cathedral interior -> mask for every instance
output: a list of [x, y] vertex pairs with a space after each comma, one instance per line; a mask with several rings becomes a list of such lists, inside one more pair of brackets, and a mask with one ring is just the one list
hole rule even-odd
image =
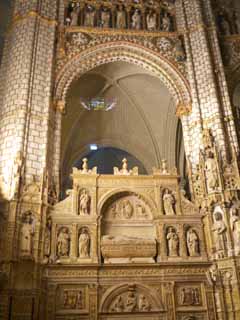
[[0, 320], [240, 320], [240, 0], [1, 0], [0, 5]]

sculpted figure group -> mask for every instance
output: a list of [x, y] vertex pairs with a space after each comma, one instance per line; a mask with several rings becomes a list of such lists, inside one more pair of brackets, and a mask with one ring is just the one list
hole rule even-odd
[[152, 307], [146, 296], [143, 294], [138, 294], [133, 290], [129, 290], [126, 295], [119, 295], [113, 303], [111, 310], [113, 312], [118, 312], [116, 313], [125, 312], [137, 312], [135, 311], [145, 312], [150, 311]]
[[141, 30], [145, 29], [149, 31], [157, 31], [170, 32], [175, 31], [173, 15], [169, 12], [162, 8], [162, 9], [157, 11], [151, 7], [147, 7], [143, 9], [134, 6], [129, 9], [125, 5], [121, 4], [109, 7], [103, 5], [97, 8], [90, 4], [82, 5], [78, 2], [70, 2], [68, 7], [66, 8], [65, 17], [65, 21], [66, 25], [71, 26], [99, 27], [106, 28], [126, 29]]

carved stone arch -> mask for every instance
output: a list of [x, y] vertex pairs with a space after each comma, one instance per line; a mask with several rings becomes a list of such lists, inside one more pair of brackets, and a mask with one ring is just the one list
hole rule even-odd
[[191, 103], [191, 96], [189, 87], [187, 81], [174, 64], [158, 53], [139, 45], [130, 43], [126, 41], [120, 41], [116, 42], [109, 42], [107, 45], [105, 44], [98, 45], [84, 51], [74, 57], [67, 63], [64, 66], [57, 75], [55, 89], [55, 97], [56, 101], [60, 101], [61, 105], [65, 103], [67, 93], [73, 81], [81, 77], [85, 73], [101, 65], [106, 64], [111, 62], [122, 61], [128, 62], [139, 66], [157, 76], [167, 87], [175, 100], [177, 107], [181, 109], [185, 106], [189, 110]]
[[144, 285], [137, 283], [122, 283], [124, 284], [114, 286], [107, 289], [104, 293], [100, 302], [100, 306], [99, 309], [100, 313], [106, 313], [110, 312], [110, 307], [113, 301], [119, 296], [129, 291], [130, 290], [132, 290], [138, 293], [144, 294], [149, 301], [152, 305], [152, 310], [155, 311], [164, 311], [163, 305], [158, 294], [152, 289], [145, 285]]
[[101, 197], [99, 201], [97, 210], [100, 215], [104, 214], [103, 213], [103, 210], [113, 202], [114, 198], [119, 197], [121, 197], [121, 195], [128, 194], [133, 194], [142, 199], [149, 207], [151, 211], [153, 220], [157, 215], [157, 206], [154, 200], [148, 195], [142, 193], [138, 191], [134, 191], [130, 189], [124, 188], [117, 188], [119, 189], [112, 190], [107, 192]]

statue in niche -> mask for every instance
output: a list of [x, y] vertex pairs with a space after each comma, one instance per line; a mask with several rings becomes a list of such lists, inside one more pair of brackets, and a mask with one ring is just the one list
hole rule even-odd
[[116, 15], [116, 28], [121, 29], [125, 29], [126, 27], [126, 13], [124, 9], [123, 5], [119, 5]]
[[233, 205], [230, 209], [230, 222], [231, 228], [233, 235], [235, 251], [236, 254], [239, 254], [240, 252], [240, 219], [237, 207]]
[[140, 294], [139, 297], [138, 306], [140, 311], [146, 312], [151, 310], [151, 305], [147, 299], [143, 294]]
[[235, 10], [234, 9], [232, 16], [233, 25], [233, 29], [235, 34], [240, 34], [240, 18]]
[[76, 26], [78, 25], [78, 21], [80, 12], [80, 4], [78, 3], [75, 5], [73, 5], [73, 9], [71, 13], [71, 18], [70, 18], [71, 20], [70, 25], [72, 26]]
[[132, 218], [133, 214], [133, 207], [130, 201], [128, 200], [123, 200], [121, 203], [121, 209], [122, 215], [125, 219], [129, 219]]
[[200, 255], [199, 244], [199, 239], [197, 233], [191, 227], [187, 232], [187, 246], [188, 252], [190, 257], [195, 257]]
[[135, 292], [133, 291], [129, 291], [127, 295], [127, 297], [125, 305], [124, 311], [128, 312], [132, 312], [136, 310], [137, 306], [137, 297]]
[[20, 255], [22, 256], [31, 257], [33, 252], [32, 253], [33, 247], [33, 240], [34, 230], [32, 213], [30, 212], [24, 215], [22, 219], [22, 224], [20, 232]]
[[175, 199], [173, 195], [172, 194], [169, 189], [165, 189], [163, 196], [163, 205], [164, 213], [167, 215], [175, 215], [175, 211], [174, 207], [175, 203]]
[[179, 238], [177, 234], [175, 229], [172, 227], [170, 227], [168, 231], [166, 236], [168, 252], [168, 256], [171, 257], [175, 257], [179, 256]]
[[45, 230], [45, 234], [44, 247], [44, 256], [46, 257], [50, 257], [51, 251], [51, 235], [52, 221], [51, 217], [48, 217]]
[[157, 16], [155, 11], [154, 10], [150, 10], [147, 15], [146, 18], [147, 29], [150, 31], [152, 31], [156, 30], [157, 24]]
[[218, 174], [218, 169], [217, 165], [216, 160], [212, 151], [208, 149], [205, 162], [205, 167], [206, 179], [207, 187], [209, 192], [214, 191], [219, 187]]
[[214, 214], [214, 219], [215, 221], [213, 225], [212, 230], [214, 232], [215, 244], [218, 258], [224, 258], [227, 246], [227, 237], [226, 233], [227, 229], [224, 220], [223, 222], [223, 217], [221, 212], [217, 211]]
[[217, 23], [219, 30], [222, 35], [226, 35], [226, 36], [231, 34], [231, 30], [227, 15], [227, 13], [222, 9], [221, 9], [218, 14], [217, 17]]
[[90, 214], [90, 197], [85, 189], [80, 193], [79, 200], [79, 215], [86, 215]]
[[105, 28], [109, 28], [110, 26], [110, 12], [107, 8], [103, 8], [101, 11], [101, 19], [100, 24], [101, 22], [101, 27]]
[[87, 229], [85, 228], [83, 228], [79, 236], [79, 257], [82, 258], [89, 258], [90, 256], [90, 237]]
[[161, 30], [166, 32], [170, 32], [171, 30], [171, 19], [168, 13], [165, 11], [163, 16], [162, 19]]
[[186, 54], [184, 48], [182, 39], [180, 37], [176, 40], [174, 48], [176, 60], [179, 62], [182, 62], [186, 60]]
[[84, 26], [89, 27], [94, 27], [95, 17], [95, 9], [91, 6], [87, 6], [86, 12], [85, 13]]
[[139, 9], [135, 9], [131, 19], [131, 25], [132, 29], [139, 30], [141, 29], [141, 11], [140, 13]]
[[68, 229], [69, 228], [63, 227], [60, 231], [57, 238], [57, 253], [58, 257], [65, 257], [69, 256], [70, 250], [70, 237]]
[[123, 312], [124, 310], [124, 304], [122, 296], [120, 296], [122, 295], [118, 296], [112, 307], [112, 312]]

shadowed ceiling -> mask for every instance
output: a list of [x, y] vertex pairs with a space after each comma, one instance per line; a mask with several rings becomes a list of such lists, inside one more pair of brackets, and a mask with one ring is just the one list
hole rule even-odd
[[[148, 173], [152, 173], [152, 167], [158, 167], [162, 158], [167, 158], [171, 166], [176, 165], [176, 153], [177, 135], [181, 140], [181, 135], [178, 131], [178, 119], [175, 115], [175, 104], [168, 90], [159, 79], [137, 66], [124, 62], [113, 62], [96, 68], [82, 76], [79, 80], [72, 84], [68, 94], [67, 103], [67, 111], [63, 119], [62, 127], [63, 131], [62, 138], [62, 166], [64, 169], [63, 173], [68, 175], [73, 163], [89, 152], [89, 144], [96, 143], [101, 146], [108, 146], [118, 148], [131, 154], [139, 160], [146, 169]], [[117, 98], [117, 106], [112, 110], [107, 112], [101, 111], [88, 111], [83, 108], [80, 102], [80, 97], [87, 98], [102, 96], [106, 98]]]

